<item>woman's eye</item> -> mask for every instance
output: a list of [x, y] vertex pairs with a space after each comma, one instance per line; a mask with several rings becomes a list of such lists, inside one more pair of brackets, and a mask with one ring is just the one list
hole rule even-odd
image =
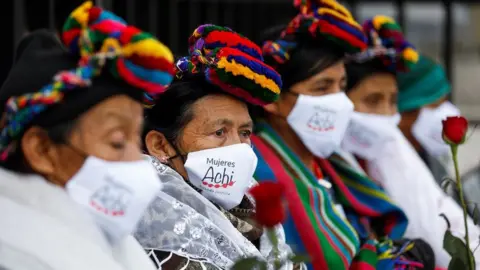
[[220, 129], [220, 130], [215, 131], [215, 135], [219, 137], [221, 137], [225, 134], [225, 130], [224, 129]]
[[125, 148], [126, 143], [122, 142], [112, 142], [111, 144], [112, 148], [114, 148], [116, 150], [121, 150]]
[[241, 131], [241, 136], [248, 138], [250, 138], [251, 134], [252, 136], [252, 131], [248, 130], [244, 130], [246, 131]]

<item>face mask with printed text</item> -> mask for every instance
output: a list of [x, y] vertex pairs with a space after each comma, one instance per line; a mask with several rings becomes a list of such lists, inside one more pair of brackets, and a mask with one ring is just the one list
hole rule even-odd
[[227, 210], [234, 208], [240, 204], [251, 183], [257, 164], [257, 158], [250, 145], [243, 143], [228, 146], [197, 151], [188, 153], [185, 164], [185, 168], [187, 172], [190, 183], [201, 190], [203, 196]]

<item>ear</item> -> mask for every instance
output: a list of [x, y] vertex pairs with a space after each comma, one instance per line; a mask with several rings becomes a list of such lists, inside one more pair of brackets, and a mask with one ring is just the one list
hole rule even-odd
[[263, 109], [267, 112], [274, 115], [279, 115], [279, 106], [278, 102], [280, 101], [276, 101], [276, 102], [263, 106]]
[[20, 142], [21, 146], [24, 156], [25, 160], [30, 167], [36, 172], [42, 175], [50, 175], [54, 173], [55, 169], [55, 162], [58, 152], [57, 154], [56, 148], [53, 143], [49, 138], [46, 132], [41, 127], [35, 126], [28, 129], [24, 134]]
[[149, 154], [156, 157], [161, 160], [164, 157], [171, 157], [177, 154], [175, 149], [166, 138], [163, 133], [155, 130], [150, 130], [147, 134], [145, 138], [145, 145], [147, 150]]
[[175, 149], [165, 137], [163, 133], [153, 130], [147, 133], [145, 140], [146, 147], [149, 154], [156, 157], [160, 160], [164, 159], [165, 157], [169, 158], [175, 156], [179, 158], [169, 159], [169, 165], [178, 173], [185, 179], [188, 179], [188, 175], [186, 171], [183, 163], [183, 159], [177, 156], [177, 153]]

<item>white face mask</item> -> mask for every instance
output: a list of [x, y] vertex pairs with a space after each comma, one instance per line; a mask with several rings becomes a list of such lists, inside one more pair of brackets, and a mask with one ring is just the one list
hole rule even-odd
[[326, 158], [339, 148], [347, 127], [354, 108], [353, 104], [344, 92], [322, 96], [315, 96], [299, 95], [296, 103], [293, 109], [287, 118], [287, 122], [297, 134], [308, 149], [317, 157]]
[[257, 164], [257, 158], [250, 145], [242, 143], [228, 146], [192, 152], [187, 155], [185, 166], [190, 182], [196, 187], [202, 191], [202, 195], [211, 201], [216, 203], [225, 209], [229, 210], [240, 204], [252, 180]]
[[412, 128], [412, 133], [413, 135], [429, 155], [438, 157], [449, 153], [450, 149], [448, 145], [442, 140], [442, 120], [445, 120], [449, 116], [457, 116], [461, 114], [458, 108], [450, 102], [446, 101], [441, 105], [436, 108], [422, 108]]
[[115, 244], [133, 232], [142, 216], [147, 208], [161, 188], [161, 183], [155, 170], [148, 161], [143, 160], [127, 162], [116, 162], [106, 161], [92, 156], [88, 156], [78, 173], [73, 176], [66, 186], [67, 192], [72, 199], [84, 207], [91, 214], [98, 225], [104, 232], [111, 243]]
[[398, 114], [391, 116], [354, 112], [346, 132], [342, 145], [343, 149], [367, 160], [374, 160], [382, 150], [387, 142], [394, 139], [394, 132], [398, 130], [397, 126], [400, 121], [400, 115]]

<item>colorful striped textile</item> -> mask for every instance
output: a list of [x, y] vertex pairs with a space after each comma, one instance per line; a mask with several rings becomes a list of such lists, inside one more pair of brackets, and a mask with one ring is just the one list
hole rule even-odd
[[350, 54], [361, 52], [367, 48], [367, 39], [360, 24], [359, 25], [350, 12], [340, 4], [334, 0], [327, 0], [309, 1], [301, 0], [293, 3], [299, 8], [300, 12], [288, 25], [282, 33], [278, 40], [270, 41], [265, 42], [262, 49], [264, 56], [268, 56], [275, 60], [278, 64], [282, 64], [290, 58], [291, 51], [295, 49], [298, 36], [308, 36], [313, 40], [327, 43], [342, 49], [345, 53]]
[[[405, 261], [401, 260], [400, 254], [391, 252], [392, 243], [389, 239], [401, 238], [407, 225], [407, 220], [403, 212], [390, 201], [381, 188], [377, 186], [368, 178], [355, 174], [359, 181], [349, 181], [344, 175], [351, 177], [354, 172], [347, 164], [337, 160], [330, 162], [326, 160], [318, 160], [320, 166], [333, 185], [336, 196], [345, 210], [348, 221], [341, 216], [336, 209], [326, 188], [319, 184], [318, 180], [312, 173], [286, 145], [276, 132], [264, 122], [259, 122], [257, 135], [252, 138], [254, 149], [259, 159], [255, 176], [256, 181], [278, 181], [285, 185], [286, 197], [288, 204], [288, 217], [284, 225], [287, 241], [297, 253], [310, 255], [313, 261], [308, 265], [309, 269], [353, 269], [357, 270], [378, 269], [382, 270], [403, 269]], [[376, 238], [371, 238], [365, 222], [375, 230]]]
[[387, 69], [393, 72], [405, 72], [410, 70], [418, 61], [419, 55], [414, 46], [405, 39], [400, 26], [396, 23], [394, 19], [383, 15], [378, 15], [363, 23], [363, 27], [364, 31], [368, 38], [369, 49], [366, 50], [354, 56], [353, 60], [361, 63], [375, 58], [380, 59]]
[[111, 72], [113, 76], [123, 80], [142, 91], [153, 95], [163, 92], [173, 79], [174, 74], [173, 55], [167, 47], [150, 35], [126, 24], [122, 19], [109, 12], [93, 6], [92, 2], [86, 2], [70, 14], [64, 26], [62, 36], [63, 41], [73, 55], [81, 57], [77, 69], [68, 71], [61, 71], [53, 78], [53, 82], [36, 92], [8, 98], [5, 108], [5, 117], [1, 124], [0, 143], [0, 160], [5, 161], [16, 146], [16, 139], [23, 132], [25, 127], [38, 115], [53, 105], [62, 102], [66, 92], [76, 89], [90, 86], [93, 78], [99, 75], [105, 69]]
[[217, 86], [221, 89], [253, 105], [265, 105], [274, 102], [279, 96], [282, 85], [281, 77], [274, 69], [264, 63], [261, 50], [258, 46], [248, 39], [226, 27], [207, 24], [198, 27], [189, 39], [189, 56], [181, 58], [177, 63], [178, 75], [180, 78], [184, 73], [197, 74], [203, 74], [207, 81]]

